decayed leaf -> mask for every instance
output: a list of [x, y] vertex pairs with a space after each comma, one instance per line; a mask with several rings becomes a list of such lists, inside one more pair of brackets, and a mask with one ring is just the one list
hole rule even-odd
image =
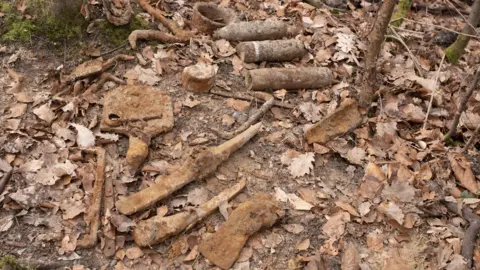
[[345, 230], [345, 224], [350, 221], [350, 215], [349, 213], [340, 211], [334, 215], [329, 217], [327, 215], [327, 221], [322, 227], [323, 232], [329, 237], [334, 239], [338, 239], [344, 234]]
[[55, 113], [49, 108], [48, 104], [45, 104], [33, 110], [33, 112], [36, 116], [42, 120], [46, 121], [47, 123], [51, 123], [55, 118]]
[[77, 240], [80, 234], [77, 232], [74, 233], [66, 234], [62, 240], [61, 242], [61, 246], [59, 250], [59, 254], [61, 255], [68, 254], [72, 252], [76, 249], [77, 244]]
[[62, 217], [65, 220], [71, 219], [86, 211], [86, 206], [81, 199], [77, 200], [74, 198], [70, 198], [62, 201], [60, 207], [64, 212]]
[[287, 202], [289, 198], [285, 191], [284, 191], [280, 188], [279, 187], [275, 187], [275, 197], [277, 201], [286, 203]]
[[282, 227], [287, 231], [294, 234], [298, 234], [304, 231], [304, 226], [300, 224], [283, 224]]
[[14, 222], [14, 216], [12, 213], [11, 215], [7, 215], [0, 219], [0, 232], [5, 232], [7, 231], [13, 226]]
[[142, 256], [143, 256], [143, 252], [140, 248], [135, 246], [136, 247], [133, 247], [126, 249], [126, 257], [131, 260], [136, 259]]
[[411, 186], [408, 182], [404, 181], [395, 181], [390, 185], [385, 186], [382, 192], [382, 197], [389, 200], [392, 200], [404, 202], [412, 202], [415, 196], [415, 188]]
[[388, 205], [385, 201], [384, 203], [380, 204], [378, 208], [379, 210], [385, 214], [390, 218], [396, 220], [401, 226], [403, 223], [404, 219], [404, 215], [401, 209], [393, 202], [389, 202]]
[[313, 206], [313, 205], [303, 200], [296, 195], [291, 193], [286, 195], [289, 197], [288, 198], [288, 201], [294, 206], [295, 210], [300, 210], [307, 211], [314, 207]]
[[202, 187], [193, 190], [188, 193], [187, 198], [187, 202], [193, 205], [199, 205], [207, 201], [208, 199], [208, 191], [206, 190], [207, 189]]
[[225, 221], [228, 220], [229, 214], [228, 209], [230, 206], [227, 200], [224, 201], [219, 204], [219, 211], [224, 218]]
[[299, 105], [299, 109], [303, 114], [306, 120], [313, 122], [317, 122], [317, 121], [321, 120], [322, 116], [320, 112], [320, 108], [311, 102], [304, 102]]
[[359, 213], [362, 217], [366, 215], [370, 212], [370, 208], [372, 204], [369, 202], [364, 202], [360, 204], [358, 208], [359, 209]]
[[467, 263], [465, 259], [462, 255], [458, 254], [454, 254], [450, 259], [450, 261], [445, 269], [448, 270], [466, 270], [471, 268], [467, 266]]
[[226, 100], [227, 105], [233, 108], [234, 110], [239, 111], [243, 111], [248, 107], [250, 103], [246, 101], [242, 100], [239, 100], [230, 98]]
[[311, 152], [303, 154], [302, 154], [297, 157], [292, 159], [292, 162], [289, 167], [290, 172], [292, 176], [296, 177], [300, 177], [304, 175], [309, 174], [311, 169], [313, 169], [313, 163], [315, 160], [315, 154]]
[[90, 147], [95, 145], [95, 137], [93, 134], [93, 132], [84, 126], [83, 126], [79, 124], [72, 123], [68, 124], [72, 126], [77, 130], [77, 137], [76, 141], [79, 147]]
[[393, 250], [391, 253], [389, 258], [385, 259], [385, 262], [383, 270], [388, 270], [392, 269], [399, 270], [409, 270], [412, 268], [408, 267], [408, 266], [399, 254], [398, 250]]
[[360, 216], [359, 214], [354, 207], [347, 203], [339, 201], [338, 201], [334, 204], [339, 207], [345, 211], [349, 212], [351, 215], [356, 216]]
[[197, 244], [196, 246], [194, 246], [192, 250], [190, 252], [184, 259], [184, 261], [192, 261], [196, 259], [199, 253]]
[[340, 49], [342, 52], [346, 53], [350, 53], [355, 47], [355, 42], [356, 36], [351, 34], [338, 33], [336, 34], [337, 38], [337, 43], [336, 47]]
[[20, 172], [36, 172], [43, 166], [44, 162], [45, 161], [39, 160], [32, 160], [23, 164], [19, 167], [17, 171]]
[[191, 95], [190, 95], [185, 99], [186, 100], [182, 102], [183, 105], [187, 107], [192, 108], [200, 104], [201, 102], [199, 100], [193, 99], [195, 98]]
[[374, 231], [368, 234], [366, 238], [367, 242], [367, 246], [370, 250], [375, 251], [379, 251], [383, 249], [383, 246], [384, 236], [381, 231], [377, 229], [377, 230]]
[[424, 112], [421, 107], [416, 106], [413, 104], [410, 103], [408, 104], [402, 108], [403, 112], [405, 115], [405, 119], [412, 122], [417, 123], [423, 123], [423, 122], [425, 119], [426, 114]]
[[112, 213], [111, 216], [110, 220], [112, 224], [116, 227], [119, 232], [126, 232], [130, 231], [131, 228], [135, 227], [136, 223], [126, 216], [114, 213]]
[[9, 108], [10, 114], [6, 117], [9, 118], [14, 118], [19, 117], [23, 115], [24, 115], [27, 110], [28, 105], [23, 103], [19, 103], [14, 105]]
[[476, 181], [474, 176], [470, 165], [467, 159], [460, 153], [451, 152], [447, 154], [453, 171], [456, 178], [462, 185], [464, 187], [474, 194], [477, 194], [479, 187], [478, 183]]
[[299, 156], [301, 154], [297, 151], [292, 149], [290, 149], [288, 150], [282, 154], [280, 158], [280, 162], [284, 165], [289, 165], [292, 163], [293, 159]]
[[140, 65], [137, 65], [134, 69], [134, 70], [138, 75], [138, 81], [143, 83], [147, 85], [151, 85], [152, 86], [158, 83], [161, 79], [162, 78], [158, 77], [156, 72], [152, 69], [147, 68], [147, 69], [142, 68]]
[[360, 165], [364, 164], [362, 162], [365, 158], [366, 157], [366, 153], [364, 149], [357, 147], [355, 147], [347, 151], [347, 160], [354, 164]]
[[302, 240], [297, 244], [296, 249], [301, 251], [306, 250], [310, 247], [310, 239], [308, 238], [306, 238]]
[[347, 248], [344, 250], [342, 258], [341, 269], [344, 270], [359, 270], [360, 268], [360, 256], [357, 250], [353, 244], [351, 243], [347, 243]]

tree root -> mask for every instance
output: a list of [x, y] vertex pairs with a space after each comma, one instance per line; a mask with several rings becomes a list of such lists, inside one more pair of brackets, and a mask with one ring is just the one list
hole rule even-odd
[[473, 255], [476, 242], [478, 235], [480, 231], [480, 216], [476, 215], [470, 208], [466, 207], [462, 207], [462, 209], [459, 209], [458, 205], [452, 202], [445, 202], [444, 203], [449, 211], [461, 216], [469, 222], [469, 225], [465, 233], [464, 238], [462, 244], [461, 254], [467, 261], [467, 266], [470, 268], [473, 262]]
[[136, 49], [136, 42], [138, 39], [153, 40], [158, 40], [165, 43], [183, 43], [187, 42], [190, 38], [185, 38], [181, 36], [176, 36], [156, 30], [135, 30], [129, 35], [128, 40], [130, 45], [132, 49]]
[[127, 83], [126, 82], [110, 73], [102, 73], [99, 78], [97, 82], [93, 83], [84, 93], [84, 95], [88, 95], [96, 92], [103, 87], [104, 84], [108, 81], [112, 81], [116, 83], [121, 85], [125, 85]]
[[177, 25], [174, 21], [166, 18], [161, 12], [161, 11], [155, 8], [148, 3], [148, 0], [137, 0], [138, 4], [148, 13], [164, 25], [176, 36], [182, 39], [186, 40], [191, 39], [189, 38], [193, 36], [193, 33], [188, 31], [183, 30], [182, 28]]
[[257, 98], [265, 100], [265, 102], [260, 109], [250, 116], [248, 120], [244, 123], [237, 129], [231, 132], [226, 132], [211, 128], [211, 132], [212, 131], [218, 136], [223, 139], [230, 139], [236, 136], [247, 129], [257, 121], [273, 106], [274, 98], [273, 96], [267, 93], [261, 92], [254, 92], [250, 94]]

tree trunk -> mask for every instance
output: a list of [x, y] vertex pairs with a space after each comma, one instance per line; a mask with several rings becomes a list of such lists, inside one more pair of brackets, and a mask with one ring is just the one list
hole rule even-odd
[[403, 20], [407, 15], [411, 8], [413, 1], [414, 0], [400, 0], [394, 13], [391, 20], [391, 25], [397, 27], [401, 26], [403, 22]]
[[[454, 43], [445, 50], [445, 54], [448, 61], [452, 63], [456, 63], [463, 54], [465, 49], [468, 44], [470, 37], [462, 35], [459, 35]], [[472, 8], [471, 14], [469, 16], [468, 23], [465, 23], [462, 33], [470, 35], [474, 35], [476, 33], [474, 27], [476, 27], [480, 21], [480, 0], [476, 0]]]
[[368, 36], [368, 49], [365, 56], [365, 72], [363, 78], [363, 87], [359, 95], [360, 97], [360, 105], [364, 107], [369, 107], [372, 101], [377, 87], [376, 72], [376, 60], [381, 48], [382, 43], [383, 43], [388, 26], [393, 13], [394, 8], [398, 0], [385, 0], [382, 5], [382, 6], [377, 15], [376, 23]]

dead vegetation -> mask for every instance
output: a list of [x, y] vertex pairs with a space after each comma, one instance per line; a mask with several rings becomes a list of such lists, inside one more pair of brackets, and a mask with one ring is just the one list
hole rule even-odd
[[[416, 3], [391, 1], [238, 1], [199, 2], [193, 1], [104, 0], [100, 3], [88, 1], [79, 12], [88, 19], [87, 46], [77, 53], [90, 60], [77, 63], [65, 57], [45, 56], [41, 45], [16, 43], [0, 45], [1, 72], [0, 77], [0, 145], [0, 244], [1, 265], [29, 265], [40, 268], [101, 269], [320, 269], [464, 269], [480, 266], [479, 221], [479, 181], [478, 133], [480, 129], [478, 78], [479, 36], [471, 26], [478, 1], [472, 6], [455, 0]], [[103, 17], [128, 33], [114, 49], [98, 43]], [[456, 65], [447, 61], [451, 36], [440, 38], [440, 30], [470, 38]], [[24, 23], [31, 23], [29, 1], [17, 1], [12, 7]], [[9, 16], [1, 3], [0, 20]], [[137, 19], [143, 22], [141, 29], [131, 26]]]

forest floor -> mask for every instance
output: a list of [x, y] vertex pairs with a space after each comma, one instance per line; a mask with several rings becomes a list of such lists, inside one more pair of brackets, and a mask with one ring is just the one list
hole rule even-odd
[[[328, 9], [318, 9], [298, 1], [224, 1], [220, 5], [231, 7], [244, 20], [280, 19], [291, 25], [302, 25], [303, 31], [294, 38], [302, 41], [309, 52], [299, 61], [246, 64], [235, 53], [235, 43], [203, 36], [192, 39], [189, 44], [164, 44], [139, 41], [137, 50], [125, 47], [102, 56], [105, 60], [120, 54], [132, 55], [134, 60], [117, 62], [110, 72], [130, 85], [150, 85], [169, 94], [173, 102], [174, 128], [151, 139], [149, 154], [140, 171], [131, 177], [125, 159], [129, 143], [128, 137], [100, 131], [104, 98], [117, 84], [109, 81], [90, 99], [75, 98], [71, 93], [59, 96], [55, 93], [60, 74], [68, 74], [81, 63], [115, 47], [100, 41], [101, 29], [94, 29], [85, 38], [83, 48], [69, 42], [59, 48], [35, 36], [29, 42], [0, 44], [0, 177], [13, 167], [13, 174], [5, 190], [0, 196], [0, 256], [13, 256], [21, 263], [45, 269], [203, 269], [216, 269], [198, 250], [198, 245], [206, 235], [218, 229], [238, 205], [258, 193], [272, 193], [282, 206], [282, 217], [272, 226], [251, 236], [232, 269], [469, 269], [460, 253], [467, 222], [459, 216], [449, 213], [442, 202], [456, 199], [475, 211], [480, 201], [465, 180], [470, 172], [474, 187], [480, 175], [477, 149], [473, 146], [465, 156], [458, 153], [480, 121], [480, 94], [474, 94], [460, 122], [458, 134], [450, 145], [442, 142], [443, 135], [447, 132], [461, 96], [471, 81], [480, 59], [480, 44], [477, 39], [471, 39], [465, 54], [457, 64], [442, 62], [443, 48], [434, 43], [440, 26], [461, 31], [465, 20], [453, 11], [431, 13], [424, 9], [412, 10], [397, 32], [411, 51], [393, 39], [386, 39], [378, 60], [380, 86], [379, 97], [358, 128], [323, 145], [307, 143], [303, 137], [306, 129], [334, 111], [344, 100], [356, 97], [361, 85], [363, 55], [366, 48], [365, 37], [370, 31], [380, 4], [365, 3], [363, 8], [350, 7], [336, 14]], [[243, 73], [261, 67], [329, 67], [334, 73], [334, 83], [326, 88], [291, 91], [279, 90], [272, 92], [277, 101], [293, 108], [275, 106], [263, 116], [261, 131], [206, 178], [191, 183], [148, 209], [129, 216], [122, 215], [114, 209], [102, 217], [98, 243], [94, 248], [80, 249], [76, 243], [89, 229], [85, 220], [92, 198], [97, 163], [93, 155], [76, 160], [71, 153], [93, 136], [96, 145], [105, 149], [107, 154], [105, 176], [113, 181], [114, 200], [152, 185], [157, 175], [168, 174], [189, 155], [191, 147], [220, 145], [223, 141], [210, 129], [233, 130], [262, 104], [211, 94], [194, 94], [181, 87], [181, 70], [199, 61], [207, 62], [218, 68], [214, 89], [230, 93], [245, 92]], [[138, 221], [156, 215], [170, 215], [191, 209], [237, 183], [239, 172], [247, 177], [247, 187], [221, 210], [204, 219], [192, 228], [157, 245], [141, 249], [135, 245], [130, 232]], [[169, 1], [169, 12], [185, 18], [192, 13], [192, 2]], [[105, 241], [115, 231], [115, 256], [104, 256]], [[480, 245], [476, 245], [473, 258], [475, 265], [480, 266]], [[432, 92], [434, 97], [425, 130], [423, 127]], [[414, 57], [424, 71], [423, 77], [415, 71]], [[19, 86], [12, 77], [12, 72], [25, 78]], [[140, 10], [143, 19], [152, 21], [148, 14]]]

